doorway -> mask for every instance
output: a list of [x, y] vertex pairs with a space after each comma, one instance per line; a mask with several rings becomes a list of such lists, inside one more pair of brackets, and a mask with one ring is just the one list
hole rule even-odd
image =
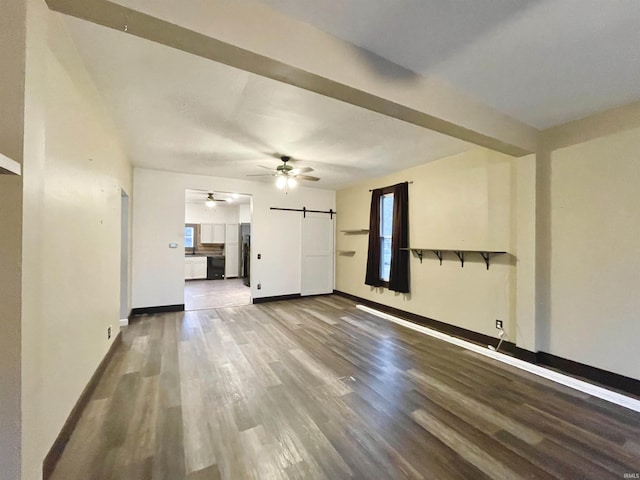
[[187, 189], [185, 193], [185, 277], [184, 297], [185, 310], [201, 310], [251, 304], [250, 281], [250, 266], [248, 260], [250, 249], [252, 199], [250, 195], [214, 190], [208, 191]]

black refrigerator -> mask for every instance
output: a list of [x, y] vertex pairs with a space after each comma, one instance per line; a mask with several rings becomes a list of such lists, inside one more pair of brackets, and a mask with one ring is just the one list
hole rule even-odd
[[[241, 251], [241, 275], [244, 285], [250, 286], [250, 260], [251, 256], [250, 241], [250, 234], [242, 232]], [[243, 231], [245, 226], [243, 225]]]

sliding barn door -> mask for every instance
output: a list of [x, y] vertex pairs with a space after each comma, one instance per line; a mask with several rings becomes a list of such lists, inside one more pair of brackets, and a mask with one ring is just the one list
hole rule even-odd
[[313, 295], [329, 293], [333, 293], [334, 277], [334, 220], [328, 214], [306, 213], [306, 217], [302, 219], [302, 253], [301, 276], [301, 295]]

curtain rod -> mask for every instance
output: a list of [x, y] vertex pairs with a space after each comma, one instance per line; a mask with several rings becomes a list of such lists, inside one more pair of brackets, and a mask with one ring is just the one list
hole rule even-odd
[[[406, 183], [411, 184], [415, 183], [412, 181], [407, 181]], [[372, 189], [367, 190], [370, 192], [371, 192], [374, 190]]]

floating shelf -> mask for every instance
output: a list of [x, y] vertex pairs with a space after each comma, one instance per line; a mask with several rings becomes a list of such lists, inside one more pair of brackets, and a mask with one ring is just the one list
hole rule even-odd
[[401, 250], [406, 250], [414, 252], [420, 260], [421, 264], [423, 260], [424, 251], [432, 252], [439, 260], [442, 266], [443, 254], [447, 252], [453, 253], [457, 256], [461, 263], [461, 267], [464, 267], [465, 255], [467, 253], [477, 253], [481, 255], [485, 263], [488, 271], [490, 263], [490, 257], [497, 255], [506, 254], [506, 251], [471, 250], [451, 250], [445, 249], [423, 248], [405, 248]]
[[345, 250], [337, 250], [338, 255], [345, 256], [354, 256], [356, 252], [357, 251]]
[[17, 162], [11, 159], [0, 153], [0, 174], [21, 175], [21, 165]]
[[341, 232], [347, 234], [347, 235], [362, 234], [367, 234], [369, 233], [369, 229], [349, 229], [347, 230], [341, 230]]

